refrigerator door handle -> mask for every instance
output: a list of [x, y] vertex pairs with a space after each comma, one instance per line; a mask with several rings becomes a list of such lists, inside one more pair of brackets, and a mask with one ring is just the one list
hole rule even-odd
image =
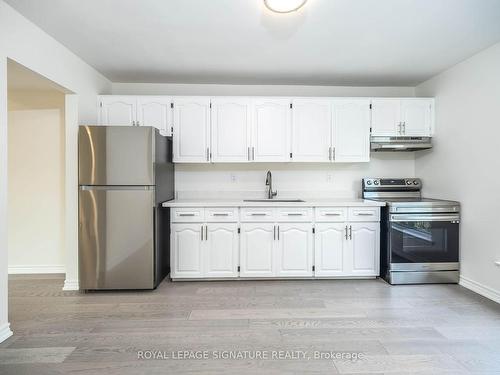
[[102, 190], [137, 190], [150, 191], [155, 190], [155, 186], [137, 186], [133, 185], [119, 186], [118, 185], [114, 186], [110, 185], [111, 186], [99, 185], [81, 185], [80, 187], [79, 185], [79, 190], [83, 191]]

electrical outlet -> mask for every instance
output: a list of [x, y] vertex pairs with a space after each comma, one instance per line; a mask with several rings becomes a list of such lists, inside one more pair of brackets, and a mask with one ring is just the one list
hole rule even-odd
[[230, 180], [232, 183], [236, 183], [237, 179], [236, 175], [233, 173], [231, 173], [230, 176]]
[[326, 181], [330, 183], [333, 182], [333, 175], [329, 173], [326, 175]]

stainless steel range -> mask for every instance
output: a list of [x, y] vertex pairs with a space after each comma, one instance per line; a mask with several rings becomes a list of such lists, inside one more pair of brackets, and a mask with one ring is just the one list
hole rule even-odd
[[391, 284], [448, 283], [457, 283], [459, 279], [459, 236], [460, 202], [423, 198], [421, 197], [422, 181], [417, 178], [366, 178], [362, 180], [363, 198], [386, 202], [386, 207], [382, 207], [381, 230], [381, 277]]

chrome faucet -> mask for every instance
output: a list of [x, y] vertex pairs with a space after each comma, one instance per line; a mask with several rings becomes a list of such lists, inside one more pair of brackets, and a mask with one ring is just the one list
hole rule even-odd
[[267, 198], [269, 199], [273, 199], [276, 195], [277, 197], [277, 191], [273, 191], [272, 188], [272, 176], [271, 171], [269, 171], [267, 172], [266, 181], [266, 186], [268, 186], [267, 191]]

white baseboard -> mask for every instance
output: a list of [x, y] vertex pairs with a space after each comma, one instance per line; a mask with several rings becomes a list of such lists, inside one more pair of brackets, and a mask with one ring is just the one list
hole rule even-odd
[[8, 266], [8, 273], [11, 274], [62, 274], [66, 273], [65, 266], [63, 265], [16, 265], [12, 266]]
[[493, 289], [463, 276], [460, 276], [459, 286], [460, 285], [491, 300], [495, 302], [500, 303], [500, 292]]
[[63, 289], [63, 291], [75, 291], [79, 290], [79, 282], [80, 281], [76, 280], [65, 279]]
[[13, 335], [13, 333], [10, 328], [10, 324], [8, 323], [7, 323], [0, 327], [0, 343], [4, 341], [8, 338]]

